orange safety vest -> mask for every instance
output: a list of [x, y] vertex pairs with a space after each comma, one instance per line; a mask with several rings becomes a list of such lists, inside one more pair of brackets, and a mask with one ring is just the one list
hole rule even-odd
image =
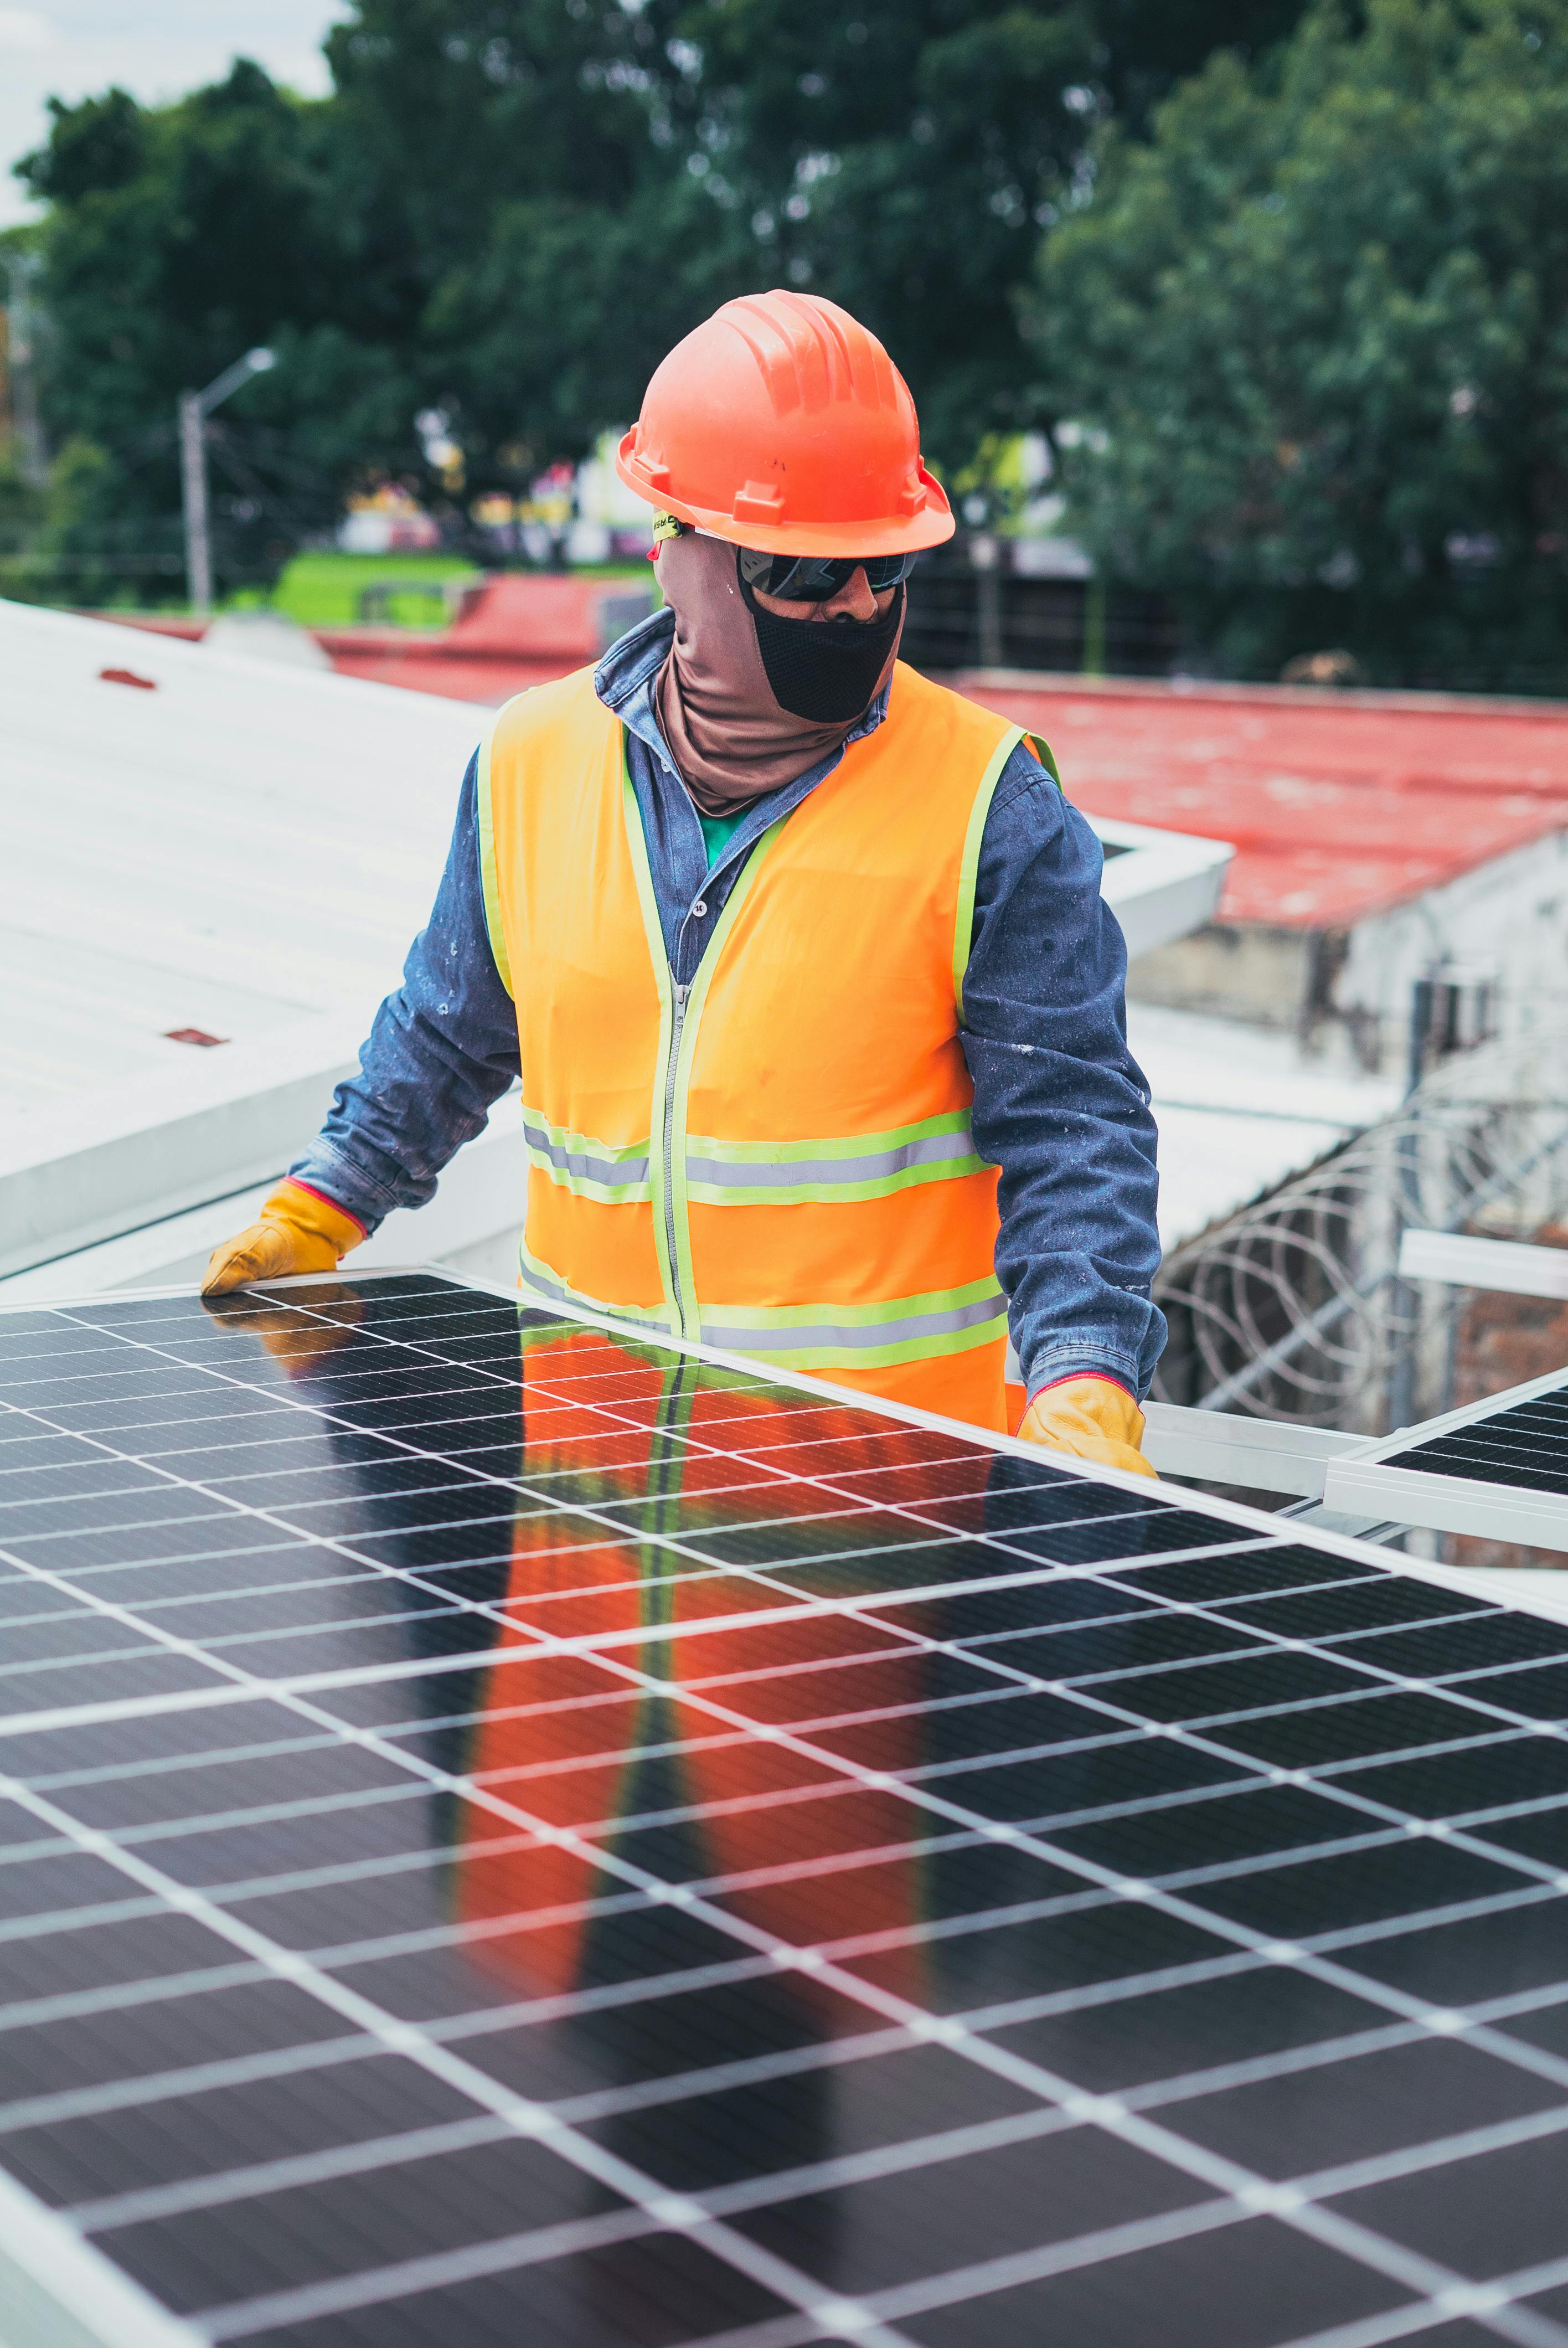
[[970, 1082], [959, 1039], [980, 840], [994, 787], [1023, 730], [898, 664], [885, 721], [750, 851], [690, 986], [672, 983], [620, 722], [600, 703], [586, 669], [502, 708], [478, 763], [478, 807], [485, 907], [495, 963], [517, 1005], [528, 1177], [519, 1267], [525, 1291], [619, 1318], [651, 1334], [694, 1339], [999, 1431], [1016, 1423], [1022, 1397], [1006, 1385], [1006, 1302], [996, 1277], [997, 1173], [972, 1148]]

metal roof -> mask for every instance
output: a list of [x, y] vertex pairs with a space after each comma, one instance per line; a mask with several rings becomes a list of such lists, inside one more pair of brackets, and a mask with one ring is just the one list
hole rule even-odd
[[969, 672], [960, 682], [970, 696], [1040, 733], [1052, 744], [1069, 796], [1087, 812], [1232, 841], [1237, 849], [1219, 911], [1221, 921], [1309, 929], [1353, 924], [1568, 827], [1568, 705], [1448, 695], [1084, 679], [1020, 672]]
[[0, 965], [8, 1013], [0, 1038], [0, 1273], [124, 1232], [273, 1174], [319, 1119], [428, 911], [446, 851], [458, 782], [485, 720], [473, 707], [245, 659], [79, 617], [0, 602], [0, 704], [5, 711], [4, 852], [0, 854]]
[[238, 1042], [340, 1008], [362, 1019], [396, 977], [409, 940], [427, 915], [449, 835], [458, 783], [486, 720], [478, 709], [298, 669], [286, 669], [57, 613], [0, 602], [0, 692], [5, 713], [5, 855], [0, 860], [0, 974], [8, 1005], [0, 1042], [0, 1118], [6, 1122], [54, 1097], [179, 1067], [210, 1056], [167, 1035], [184, 1028]]
[[1290, 1035], [1245, 1028], [1232, 1021], [1132, 1002], [1127, 1008], [1129, 1044], [1149, 1081], [1159, 1133], [1161, 1243], [1167, 1256], [1326, 1157], [1398, 1107], [1399, 1086], [1307, 1056]]

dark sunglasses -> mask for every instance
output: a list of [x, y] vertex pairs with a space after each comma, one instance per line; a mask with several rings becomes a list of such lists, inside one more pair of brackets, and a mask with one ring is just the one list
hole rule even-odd
[[816, 558], [767, 553], [743, 548], [738, 550], [739, 573], [748, 587], [787, 601], [812, 603], [828, 601], [845, 587], [857, 570], [864, 570], [870, 591], [876, 595], [897, 585], [909, 575], [917, 557], [912, 553], [842, 558]]

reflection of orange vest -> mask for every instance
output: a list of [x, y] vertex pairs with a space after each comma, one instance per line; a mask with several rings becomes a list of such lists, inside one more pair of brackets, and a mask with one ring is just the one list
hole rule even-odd
[[[637, 1755], [651, 1746], [673, 1748], [666, 1782], [677, 1801], [690, 1807], [695, 1876], [724, 1880], [723, 1900], [746, 1922], [794, 1946], [864, 1934], [886, 1935], [897, 1986], [917, 1999], [923, 1982], [923, 1867], [909, 1843], [942, 1829], [887, 1787], [858, 1787], [718, 1718], [688, 1691], [701, 1688], [748, 1721], [799, 1712], [804, 1673], [822, 1660], [821, 1711], [856, 1710], [857, 1698], [838, 1693], [844, 1624], [832, 1615], [748, 1628], [746, 1612], [784, 1603], [784, 1591], [726, 1576], [720, 1592], [698, 1565], [657, 1543], [619, 1540], [596, 1519], [524, 1512], [514, 1527], [507, 1607], [519, 1618], [516, 1635], [502, 1633], [465, 1762], [465, 1775], [551, 1827], [598, 1827], [593, 1848], [616, 1846], [609, 1825], [638, 1807]], [[584, 1903], [620, 1888], [581, 1849], [546, 1841], [521, 1844], [493, 1814], [469, 1813], [476, 1845], [457, 1851], [453, 1908], [473, 1963], [533, 1998], [583, 1987], [590, 1977], [594, 1922]], [[547, 1479], [560, 1467], [584, 1478], [582, 1428], [572, 1413], [557, 1458], [549, 1432], [575, 1374], [604, 1374], [605, 1339], [589, 1330], [572, 1335], [523, 1334], [523, 1426], [528, 1477]], [[622, 1443], [590, 1498], [603, 1503], [664, 1490], [672, 1502], [698, 1488], [697, 1463], [734, 1480], [743, 1464], [676, 1449], [661, 1464], [663, 1435], [702, 1437], [686, 1373], [651, 1374], [660, 1397], [630, 1458]], [[617, 1657], [661, 1685], [657, 1693], [588, 1669], [554, 1704], [509, 1707], [503, 1657], [538, 1651], [537, 1632], [612, 1642]], [[876, 1768], [889, 1772], [916, 1766], [922, 1756], [927, 1658], [889, 1638], [876, 1644]], [[812, 1411], [810, 1439], [835, 1477], [917, 1464], [925, 1440], [917, 1430], [872, 1429], [857, 1413]], [[759, 1435], [776, 1442], [782, 1430], [772, 1397], [733, 1389], [721, 1396], [725, 1421], [756, 1416]], [[769, 1515], [809, 1515], [834, 1504], [821, 1488], [801, 1480], [768, 1490]], [[795, 1668], [777, 1702], [767, 1665], [785, 1659]], [[738, 1519], [756, 1509], [756, 1488], [733, 1496]], [[719, 1489], [712, 1506], [722, 1521], [726, 1496]]]
[[751, 851], [690, 987], [672, 985], [620, 725], [597, 699], [587, 670], [507, 704], [480, 759], [479, 808], [487, 917], [498, 970], [516, 995], [529, 1171], [520, 1270], [533, 1292], [1003, 1430], [1009, 1422], [1004, 1383], [1007, 1309], [994, 1272], [997, 1172], [974, 1153], [959, 1025], [980, 839], [994, 786], [1021, 732], [900, 664], [885, 721]]

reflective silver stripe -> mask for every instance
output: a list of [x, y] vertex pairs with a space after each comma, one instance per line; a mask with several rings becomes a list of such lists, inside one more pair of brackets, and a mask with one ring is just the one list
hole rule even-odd
[[519, 1292], [526, 1299], [534, 1295], [545, 1302], [561, 1303], [601, 1315], [625, 1321], [633, 1327], [645, 1333], [670, 1334], [668, 1315], [647, 1313], [595, 1299], [579, 1292], [552, 1278], [528, 1260], [519, 1264]]
[[833, 1187], [888, 1179], [917, 1166], [977, 1159], [971, 1136], [966, 1129], [928, 1136], [887, 1150], [863, 1155], [764, 1162], [687, 1155], [687, 1180], [726, 1189], [790, 1188], [804, 1185]]
[[771, 1354], [815, 1348], [866, 1349], [907, 1344], [958, 1332], [1002, 1318], [1007, 1302], [999, 1288], [992, 1295], [946, 1310], [887, 1320], [841, 1323], [826, 1320], [818, 1323], [748, 1328], [728, 1323], [703, 1324], [703, 1342], [741, 1352]]
[[591, 1156], [554, 1140], [548, 1131], [528, 1121], [525, 1116], [523, 1129], [528, 1147], [554, 1167], [579, 1179], [613, 1189], [647, 1183], [651, 1161], [646, 1150], [641, 1156], [618, 1159]]

